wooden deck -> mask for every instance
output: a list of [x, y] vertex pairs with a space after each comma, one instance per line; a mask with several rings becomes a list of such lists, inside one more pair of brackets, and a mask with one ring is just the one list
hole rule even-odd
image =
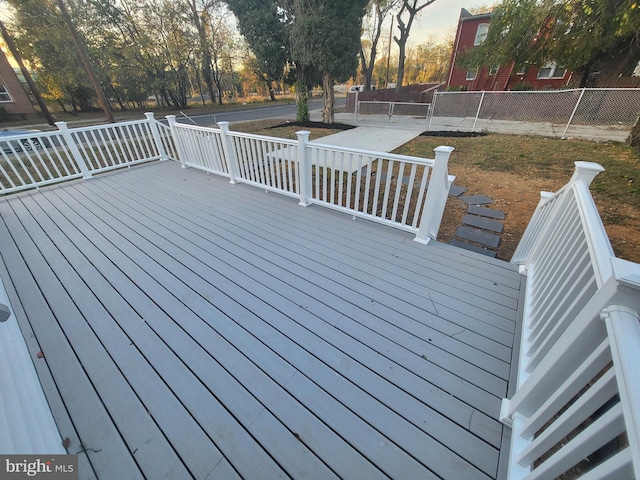
[[497, 420], [501, 398], [506, 395], [522, 280], [515, 266], [438, 243], [418, 244], [410, 234], [315, 206], [303, 208], [292, 199], [166, 162], [155, 163], [0, 199], [0, 270], [63, 438], [70, 439], [69, 453], [80, 452], [80, 478], [217, 479], [333, 478], [358, 479], [497, 478], [503, 427]]

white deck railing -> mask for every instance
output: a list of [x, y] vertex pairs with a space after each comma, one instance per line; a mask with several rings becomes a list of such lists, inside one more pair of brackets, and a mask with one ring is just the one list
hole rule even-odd
[[2, 279], [0, 279], [0, 433], [0, 452], [5, 455], [10, 454], [40, 453], [65, 454], [62, 440], [40, 382], [30, 353], [9, 301]]
[[218, 129], [175, 123], [175, 117], [168, 117], [180, 159], [184, 167], [192, 167], [228, 177], [232, 183], [242, 182], [297, 198], [303, 206], [316, 204], [416, 233], [416, 240], [425, 243], [437, 236], [452, 179], [447, 172], [448, 159], [453, 147], [436, 147], [434, 160], [308, 142], [309, 132], [297, 132], [298, 140], [291, 140], [229, 131], [227, 122], [220, 122]]
[[569, 183], [555, 194], [544, 194], [512, 260], [528, 276], [515, 393], [503, 402], [501, 417], [512, 429], [509, 469], [509, 479], [548, 479], [570, 472], [570, 478], [640, 478], [640, 341], [640, 265], [616, 259], [588, 188], [592, 180], [604, 168], [594, 163], [576, 162], [576, 171]]
[[57, 122], [58, 131], [33, 133], [0, 137], [0, 194], [12, 193], [81, 177], [88, 178], [97, 173], [153, 160], [177, 158], [169, 128], [155, 119], [152, 113], [147, 113], [144, 120], [117, 123], [79, 128], [69, 129], [65, 122]]

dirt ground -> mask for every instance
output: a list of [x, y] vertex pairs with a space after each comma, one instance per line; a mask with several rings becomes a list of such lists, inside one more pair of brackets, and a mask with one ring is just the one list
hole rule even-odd
[[[539, 201], [541, 191], [558, 191], [566, 182], [554, 182], [547, 179], [526, 178], [506, 172], [487, 172], [480, 169], [451, 164], [449, 173], [456, 176], [455, 184], [467, 188], [465, 195], [483, 194], [496, 200], [490, 207], [505, 212], [504, 230], [497, 253], [497, 257], [504, 260], [510, 260]], [[632, 207], [598, 198], [597, 192], [593, 196], [617, 257], [640, 263], [640, 218], [637, 211]], [[457, 198], [449, 197], [438, 240], [449, 242], [467, 209], [466, 204]]]

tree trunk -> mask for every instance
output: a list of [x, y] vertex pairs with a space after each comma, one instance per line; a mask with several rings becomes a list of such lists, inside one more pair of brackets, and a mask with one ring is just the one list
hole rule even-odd
[[330, 73], [325, 71], [322, 75], [323, 81], [323, 123], [331, 124], [334, 123], [334, 108], [335, 100], [334, 91], [333, 87], [335, 82], [334, 79]]
[[396, 93], [400, 93], [402, 90], [403, 79], [404, 75], [405, 65], [406, 43], [406, 39], [402, 41], [398, 42], [399, 48], [399, 56], [396, 88], [395, 89]]
[[627, 140], [630, 145], [634, 147], [640, 147], [640, 117], [636, 122], [631, 131], [630, 135]]
[[301, 122], [309, 122], [308, 98], [307, 89], [305, 84], [302, 80], [302, 82], [298, 82], [296, 90], [296, 121]]
[[57, 0], [57, 4], [59, 8], [64, 21], [69, 29], [78, 52], [82, 64], [102, 107], [108, 122], [115, 123], [115, 120], [107, 99], [102, 89], [96, 76], [90, 61], [87, 46], [76, 29], [63, 1], [64, 0]]
[[276, 101], [275, 92], [273, 85], [273, 81], [272, 80], [268, 80], [267, 82], [267, 86], [270, 98], [270, 101], [274, 102]]

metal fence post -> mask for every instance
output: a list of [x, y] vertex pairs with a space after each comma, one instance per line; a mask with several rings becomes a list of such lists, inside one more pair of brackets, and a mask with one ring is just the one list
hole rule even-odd
[[439, 146], [434, 149], [435, 155], [435, 160], [429, 180], [427, 192], [422, 210], [418, 232], [414, 240], [420, 243], [428, 243], [431, 239], [436, 240], [447, 199], [450, 186], [448, 171], [448, 162], [450, 155], [454, 148], [449, 146]]
[[431, 123], [434, 115], [436, 103], [437, 96], [438, 96], [440, 92], [435, 91], [433, 95], [432, 102], [430, 108], [430, 112], [428, 120], [427, 131], [430, 131], [431, 127]]
[[238, 183], [238, 179], [240, 176], [238, 173], [237, 163], [231, 138], [228, 134], [229, 130], [229, 122], [225, 121], [221, 121], [216, 124], [220, 127], [223, 152], [230, 176], [230, 183], [234, 184]]
[[83, 178], [87, 179], [92, 178], [92, 174], [87, 165], [79, 150], [73, 137], [69, 129], [68, 130], [67, 122], [55, 122], [55, 125], [58, 127], [65, 142], [68, 147], [73, 158], [83, 175]]
[[312, 170], [309, 156], [307, 153], [307, 144], [309, 140], [310, 132], [305, 130], [296, 132], [298, 139], [297, 152], [298, 176], [300, 200], [299, 205], [304, 206], [308, 206], [312, 203], [311, 198]]
[[482, 91], [480, 101], [477, 110], [472, 129], [472, 132], [474, 132], [479, 115], [483, 102], [485, 94], [485, 91]]
[[586, 89], [587, 88], [583, 88], [581, 92], [574, 108], [571, 114], [567, 124], [565, 128], [561, 137], [561, 139], [565, 139], [566, 138], [566, 134], [571, 123], [580, 104], [585, 93]]
[[160, 156], [160, 161], [165, 161], [169, 159], [164, 148], [158, 127], [153, 112], [147, 112], [144, 114], [147, 119], [156, 147]]

